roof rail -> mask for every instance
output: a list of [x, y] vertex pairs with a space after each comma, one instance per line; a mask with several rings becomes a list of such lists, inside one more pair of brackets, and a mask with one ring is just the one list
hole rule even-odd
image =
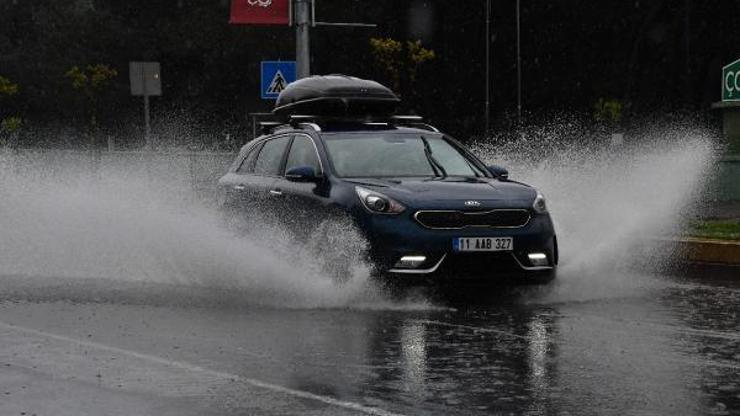
[[321, 118], [320, 116], [310, 115], [291, 115], [288, 117], [291, 122], [296, 121], [296, 122], [300, 121], [315, 120]]
[[309, 127], [318, 132], [322, 130], [320, 126], [315, 122], [321, 117], [310, 115], [290, 115], [288, 118], [290, 125], [295, 128], [304, 127]]
[[424, 120], [423, 117], [416, 115], [393, 115], [395, 116], [391, 116], [391, 120], [405, 122], [421, 122]]
[[391, 119], [396, 125], [405, 125], [405, 126], [422, 128], [434, 132], [439, 133], [440, 131], [435, 127], [427, 123], [425, 123], [423, 117], [416, 115], [398, 115], [396, 116], [392, 116]]
[[301, 123], [298, 123], [298, 126], [301, 127], [305, 126], [308, 127], [312, 128], [313, 130], [317, 132], [321, 132], [322, 130], [320, 126], [318, 124], [309, 122], [305, 122]]
[[[287, 123], [295, 128], [304, 127], [309, 127], [318, 132], [322, 131], [321, 123], [331, 122], [336, 121], [340, 122], [345, 121], [364, 123], [386, 123], [390, 125], [413, 127], [424, 129], [434, 132], [439, 132], [439, 130], [433, 126], [424, 122], [424, 118], [417, 115], [402, 115], [380, 116], [352, 117], [340, 117], [321, 115], [299, 114], [296, 114], [287, 116]], [[285, 122], [264, 122], [260, 124], [273, 129], [285, 124]]]

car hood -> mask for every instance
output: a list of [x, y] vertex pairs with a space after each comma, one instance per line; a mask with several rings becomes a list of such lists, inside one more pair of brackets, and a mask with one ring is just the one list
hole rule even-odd
[[[497, 208], [529, 208], [536, 196], [537, 192], [534, 188], [521, 183], [510, 181], [501, 181], [490, 178], [471, 178], [449, 177], [432, 179], [404, 178], [386, 178], [380, 179], [372, 178], [348, 179], [349, 182], [375, 190], [414, 208], [441, 209], [474, 209]], [[477, 201], [480, 205], [466, 205], [466, 201]]]

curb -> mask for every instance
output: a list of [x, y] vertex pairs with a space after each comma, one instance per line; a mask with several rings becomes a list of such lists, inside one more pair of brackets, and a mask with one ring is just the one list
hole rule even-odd
[[740, 241], [713, 240], [709, 239], [693, 238], [682, 238], [674, 240], [680, 253], [682, 253], [686, 261], [697, 263], [708, 263], [725, 265], [740, 266]]

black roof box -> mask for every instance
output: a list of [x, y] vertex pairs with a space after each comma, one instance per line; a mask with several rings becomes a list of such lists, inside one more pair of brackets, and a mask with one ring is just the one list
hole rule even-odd
[[325, 76], [314, 76], [301, 79], [289, 84], [279, 95], [273, 113], [279, 116], [302, 115], [337, 117], [389, 116], [394, 114], [400, 102], [399, 98], [388, 88], [374, 81], [342, 75], [329, 75]]

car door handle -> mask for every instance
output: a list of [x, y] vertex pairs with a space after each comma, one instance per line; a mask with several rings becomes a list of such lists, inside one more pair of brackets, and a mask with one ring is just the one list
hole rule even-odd
[[274, 189], [273, 189], [269, 191], [270, 195], [275, 196], [280, 196], [284, 194], [279, 190], [275, 189]]
[[243, 191], [247, 188], [246, 187], [245, 185], [236, 185], [232, 188], [235, 190], [239, 191]]

